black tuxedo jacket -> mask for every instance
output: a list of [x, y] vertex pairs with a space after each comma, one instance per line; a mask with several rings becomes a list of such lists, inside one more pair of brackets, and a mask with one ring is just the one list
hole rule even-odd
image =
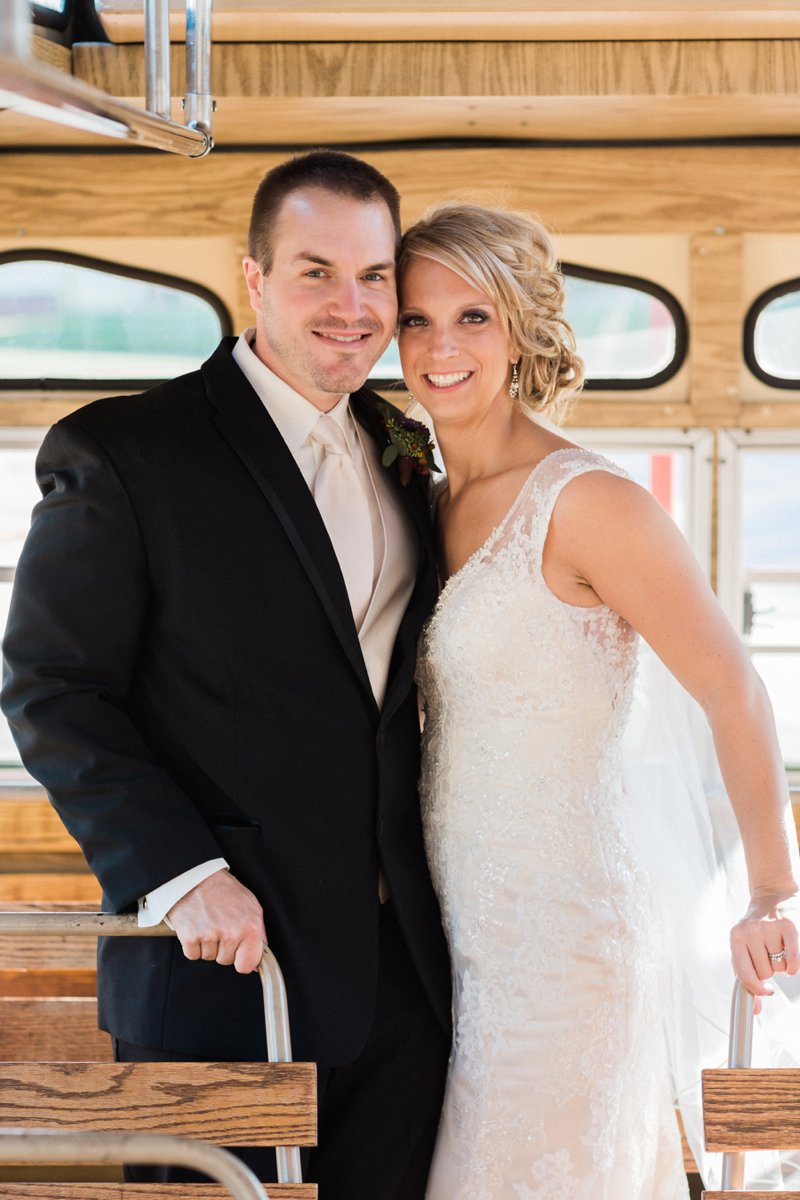
[[[19, 563], [6, 639], [4, 705], [26, 766], [42, 784], [102, 884], [107, 911], [131, 911], [140, 896], [202, 861], [222, 856], [263, 905], [268, 938], [286, 977], [295, 1056], [333, 1065], [353, 1060], [367, 1036], [373, 1011], [377, 964], [378, 872], [381, 865], [424, 989], [445, 1028], [449, 1022], [449, 969], [440, 916], [426, 867], [417, 797], [419, 742], [413, 671], [418, 632], [435, 599], [435, 573], [423, 480], [416, 476], [398, 492], [419, 535], [420, 561], [416, 585], [397, 637], [385, 701], [380, 712], [372, 694], [338, 561], [307, 485], [264, 407], [230, 356], [234, 339], [226, 339], [200, 370], [140, 395], [107, 399], [84, 407], [55, 426], [44, 440], [37, 466], [42, 495]], [[216, 964], [186, 961], [176, 939], [105, 939], [99, 951], [100, 1024], [119, 1038], [145, 1046], [222, 1059], [258, 1059], [266, 1055], [259, 979]], [[351, 400], [357, 420], [384, 442], [372, 392], [361, 390]]]

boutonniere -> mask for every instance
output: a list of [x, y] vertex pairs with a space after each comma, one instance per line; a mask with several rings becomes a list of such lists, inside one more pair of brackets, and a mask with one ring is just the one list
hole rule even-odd
[[397, 460], [400, 481], [405, 487], [414, 472], [427, 477], [431, 472], [440, 473], [441, 469], [436, 463], [434, 457], [434, 445], [429, 429], [425, 424], [388, 409], [382, 409], [381, 418], [384, 430], [389, 439], [389, 443], [383, 451], [382, 460], [383, 465], [389, 467]]

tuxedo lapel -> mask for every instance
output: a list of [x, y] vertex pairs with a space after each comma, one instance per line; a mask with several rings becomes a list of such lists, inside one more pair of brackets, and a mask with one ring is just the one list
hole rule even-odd
[[[381, 712], [381, 720], [387, 720], [402, 701], [413, 681], [419, 632], [422, 624], [435, 603], [437, 587], [432, 523], [430, 518], [427, 479], [414, 473], [406, 486], [400, 482], [397, 460], [385, 472], [417, 533], [420, 553], [415, 586], [398, 631], [388, 684]], [[368, 390], [362, 389], [352, 395], [350, 401], [351, 408], [358, 421], [381, 449], [389, 443], [376, 402], [378, 398]]]
[[372, 690], [359, 643], [345, 582], [322, 517], [292, 455], [264, 406], [230, 355], [236, 339], [229, 338], [224, 340], [202, 369], [206, 393], [212, 408], [212, 419], [254, 480], [286, 533], [354, 670], [372, 698]]

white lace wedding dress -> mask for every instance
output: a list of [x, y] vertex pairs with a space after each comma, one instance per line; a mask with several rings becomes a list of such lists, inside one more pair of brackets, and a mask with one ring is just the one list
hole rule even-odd
[[627, 836], [620, 747], [633, 693], [638, 638], [628, 624], [606, 606], [583, 608], [562, 603], [546, 586], [540, 567], [551, 512], [563, 486], [585, 471], [619, 469], [593, 452], [568, 448], [548, 455], [533, 471], [503, 522], [445, 587], [422, 640], [419, 677], [426, 708], [422, 800], [427, 847], [453, 960], [455, 1039], [445, 1103], [428, 1191], [428, 1200], [684, 1200], [688, 1194], [669, 1082], [662, 1018], [666, 935], [656, 902]]

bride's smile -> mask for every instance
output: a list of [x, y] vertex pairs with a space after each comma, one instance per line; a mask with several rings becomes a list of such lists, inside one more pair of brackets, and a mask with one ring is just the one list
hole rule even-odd
[[500, 396], [507, 400], [511, 366], [517, 356], [495, 305], [488, 296], [448, 267], [429, 259], [417, 258], [410, 263], [404, 275], [399, 322], [399, 345], [406, 383], [436, 423], [480, 417]]

